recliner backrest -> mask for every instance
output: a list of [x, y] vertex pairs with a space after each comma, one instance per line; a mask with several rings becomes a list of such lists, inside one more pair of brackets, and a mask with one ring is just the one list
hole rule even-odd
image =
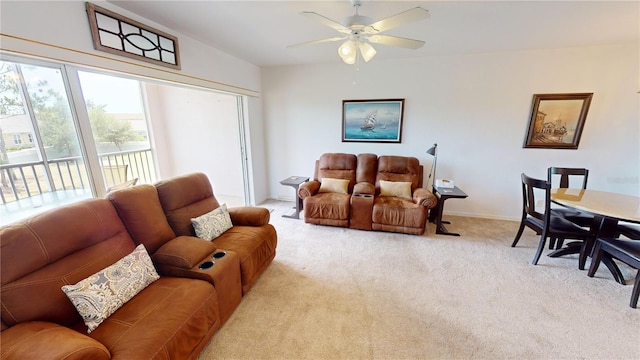
[[324, 178], [332, 178], [349, 180], [349, 193], [351, 193], [356, 182], [357, 158], [354, 154], [336, 153], [324, 153], [316, 163], [315, 179], [320, 181]]
[[158, 249], [167, 242], [177, 237], [168, 222], [161, 205], [156, 187], [148, 184], [143, 184], [136, 186], [108, 193], [106, 197], [115, 207], [120, 217], [134, 241], [138, 244], [144, 244], [149, 254], [153, 254]]
[[0, 255], [1, 303], [2, 322], [9, 326], [26, 321], [42, 320], [69, 326], [82, 321], [77, 311], [61, 289], [63, 285], [74, 284], [111, 265], [134, 250], [135, 245], [112, 204], [107, 199], [92, 199], [49, 211], [17, 223], [0, 228], [0, 236], [1, 250]]
[[375, 185], [377, 191], [379, 192], [379, 184], [380, 180], [399, 182], [411, 182], [411, 188], [412, 192], [417, 188], [422, 187], [423, 177], [423, 167], [415, 157], [393, 156], [380, 156], [378, 159], [378, 167]]
[[169, 224], [177, 236], [195, 236], [195, 232], [191, 223], [191, 219], [209, 212], [221, 206], [213, 194], [213, 190], [208, 178], [204, 173], [192, 173], [172, 178], [172, 179], [161, 181], [155, 184], [162, 208]]

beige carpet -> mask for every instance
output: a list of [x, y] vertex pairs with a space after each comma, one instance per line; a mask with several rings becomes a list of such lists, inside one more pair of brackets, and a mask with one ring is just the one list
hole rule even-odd
[[[544, 255], [536, 267], [530, 264], [539, 239], [528, 229], [517, 248], [509, 247], [519, 224], [515, 222], [448, 216], [453, 223], [449, 228], [462, 233], [462, 237], [435, 235], [432, 223], [424, 236], [371, 232], [306, 224], [301, 220], [282, 218], [282, 214], [291, 212], [292, 203], [274, 201], [262, 205], [272, 209], [271, 222], [278, 231], [277, 257], [228, 321], [201, 354], [200, 359], [640, 359], [640, 310], [628, 307], [632, 285], [622, 286], [613, 280], [603, 265], [593, 279], [577, 268], [577, 257], [551, 258]], [[628, 280], [636, 274], [630, 267], [622, 266], [622, 272]]]

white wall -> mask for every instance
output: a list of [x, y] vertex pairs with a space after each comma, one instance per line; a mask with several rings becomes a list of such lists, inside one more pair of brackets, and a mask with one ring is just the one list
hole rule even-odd
[[216, 196], [244, 197], [244, 193], [238, 123], [237, 103], [236, 96], [180, 87], [146, 83], [145, 87], [148, 100], [149, 116], [151, 120], [157, 157], [162, 160], [159, 167], [160, 177], [164, 179], [192, 172], [203, 172], [210, 178]]
[[[99, 1], [93, 3], [178, 37], [182, 69], [176, 70], [118, 56], [95, 50], [92, 43], [88, 19], [84, 1], [2, 1], [0, 16], [0, 56], [4, 52], [21, 55], [31, 56], [83, 66], [116, 71], [122, 73], [246, 95], [250, 98], [248, 112], [244, 114], [249, 120], [247, 125], [258, 129], [246, 129], [252, 134], [249, 140], [255, 143], [247, 157], [258, 166], [250, 170], [250, 184], [262, 184], [266, 175], [264, 165], [264, 149], [257, 144], [263, 144], [260, 90], [261, 89], [260, 68], [243, 60], [238, 59], [186, 36], [129, 12], [110, 3]], [[267, 197], [266, 186], [260, 186], [252, 191], [256, 202], [263, 202]], [[161, 168], [179, 170], [161, 162], [172, 160], [163, 156], [159, 159]], [[169, 152], [174, 151], [180, 154], [180, 149], [165, 149]]]
[[[548, 166], [585, 167], [590, 169], [589, 188], [635, 195], [640, 195], [640, 112], [638, 43], [614, 46], [508, 52], [398, 60], [374, 59], [356, 72], [354, 66], [330, 64], [265, 68], [262, 72], [263, 105], [266, 128], [269, 193], [272, 198], [293, 199], [293, 190], [278, 183], [289, 175], [313, 175], [314, 160], [324, 152], [372, 153], [418, 157], [428, 173], [432, 158], [424, 153], [434, 143], [438, 143], [437, 178], [450, 178], [470, 196], [466, 199], [446, 202], [445, 213], [509, 219], [519, 219], [521, 208], [520, 173], [545, 179]], [[593, 98], [578, 150], [526, 149], [522, 147], [527, 128], [533, 94], [594, 92]], [[404, 124], [401, 144], [341, 143], [341, 100], [405, 98]]]

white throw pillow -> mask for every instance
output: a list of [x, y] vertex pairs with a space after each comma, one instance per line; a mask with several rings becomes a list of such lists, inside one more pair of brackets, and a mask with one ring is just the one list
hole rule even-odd
[[412, 199], [411, 188], [411, 182], [395, 182], [380, 180], [380, 196], [386, 196], [399, 197], [408, 199]]
[[233, 226], [226, 204], [222, 204], [220, 207], [210, 212], [193, 219], [192, 217], [191, 221], [197, 237], [210, 241], [216, 238], [226, 231], [232, 228]]
[[66, 285], [61, 288], [73, 304], [88, 328], [87, 333], [92, 332], [105, 320], [122, 306], [150, 284], [160, 278], [143, 244], [141, 244], [131, 253], [112, 265], [82, 280], [74, 285]]
[[347, 194], [348, 190], [349, 180], [344, 179], [324, 178], [321, 181], [321, 185], [318, 191], [320, 193], [326, 193], [330, 192], [333, 193], [340, 193]]

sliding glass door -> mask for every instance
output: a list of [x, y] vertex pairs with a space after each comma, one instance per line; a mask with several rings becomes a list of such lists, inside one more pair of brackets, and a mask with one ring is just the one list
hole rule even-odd
[[140, 81], [83, 71], [58, 64], [34, 61], [0, 60], [0, 195], [1, 201], [0, 208], [1, 224], [6, 224], [48, 209], [92, 197], [101, 197], [110, 190], [139, 183], [154, 183], [157, 179]]
[[246, 205], [249, 197], [242, 97], [236, 95], [157, 81], [150, 81], [89, 69], [1, 54], [0, 63], [0, 226], [54, 207], [92, 197], [102, 197], [110, 190], [142, 183], [152, 184], [158, 180], [191, 172], [204, 172], [210, 178], [217, 198], [231, 206]]

